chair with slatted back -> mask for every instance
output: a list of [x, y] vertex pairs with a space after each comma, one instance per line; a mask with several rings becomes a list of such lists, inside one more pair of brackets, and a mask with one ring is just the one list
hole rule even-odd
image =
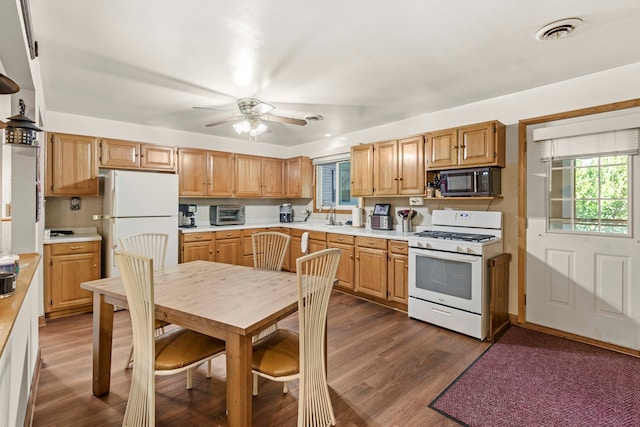
[[[251, 234], [253, 255], [254, 268], [259, 269], [277, 271], [281, 271], [291, 239], [289, 235], [279, 232], [268, 232], [259, 232]], [[277, 324], [274, 324], [261, 331], [258, 335], [254, 336], [254, 342], [277, 330]], [[256, 374], [253, 374], [253, 393], [257, 396], [257, 383], [258, 379]], [[283, 385], [284, 394], [288, 392], [286, 381]]]
[[130, 391], [124, 418], [123, 426], [155, 426], [155, 375], [169, 375], [187, 371], [189, 376], [192, 369], [224, 352], [225, 342], [185, 328], [176, 328], [160, 336], [155, 336], [154, 272], [152, 259], [136, 254], [117, 251], [114, 257], [120, 272], [131, 316], [135, 361], [132, 374]]
[[[120, 243], [121, 249], [127, 252], [138, 254], [150, 258], [154, 260], [154, 270], [156, 271], [165, 269], [166, 254], [168, 238], [168, 234], [160, 233], [146, 233], [142, 234], [132, 235], [120, 238]], [[156, 334], [160, 335], [164, 333], [164, 328], [170, 324], [161, 320], [156, 320]], [[125, 370], [129, 368], [133, 361], [133, 342], [130, 347], [129, 356], [126, 362]]]
[[331, 248], [300, 257], [296, 261], [298, 285], [298, 308], [299, 332], [283, 329], [279, 329], [253, 344], [252, 367], [253, 372], [263, 377], [277, 381], [288, 381], [299, 378], [298, 426], [322, 426], [335, 425], [335, 417], [333, 411], [327, 382], [326, 361], [326, 325], [328, 305], [340, 257], [341, 249]]

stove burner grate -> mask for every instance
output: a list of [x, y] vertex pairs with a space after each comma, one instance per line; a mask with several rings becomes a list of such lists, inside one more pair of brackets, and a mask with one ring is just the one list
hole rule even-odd
[[435, 231], [431, 230], [429, 231], [424, 231], [416, 234], [416, 236], [420, 237], [440, 239], [448, 240], [452, 240], [472, 242], [483, 242], [491, 240], [496, 237], [492, 235], [479, 234], [467, 233], [462, 233], [443, 231]]

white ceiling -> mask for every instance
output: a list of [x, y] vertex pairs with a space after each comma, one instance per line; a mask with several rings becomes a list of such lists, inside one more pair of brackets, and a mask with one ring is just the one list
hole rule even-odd
[[[526, 1], [500, 0], [407, 0], [399, 2], [326, 0], [317, 2], [290, 0], [211, 1], [207, 0], [160, 1], [156, 0], [30, 0], [34, 34], [39, 46], [39, 61], [47, 110], [247, 140], [235, 134], [230, 123], [208, 128], [203, 125], [226, 118], [237, 111], [236, 98], [256, 97], [277, 107], [271, 114], [300, 118], [312, 113], [322, 115], [325, 120], [301, 126], [269, 122], [272, 132], [259, 137], [259, 141], [287, 146], [319, 140], [328, 132], [334, 136], [640, 61], [640, 0], [548, 0]], [[550, 22], [574, 16], [585, 21], [578, 31], [563, 40], [541, 42], [534, 38], [535, 31]], [[223, 111], [197, 109], [193, 107], [212, 107]]]

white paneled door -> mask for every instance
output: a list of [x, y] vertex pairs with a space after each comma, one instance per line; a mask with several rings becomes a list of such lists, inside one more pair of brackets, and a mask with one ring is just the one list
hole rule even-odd
[[[640, 349], [640, 225], [639, 220], [640, 180], [635, 179], [633, 211], [634, 220], [632, 237], [612, 237], [546, 232], [546, 194], [545, 187], [546, 165], [540, 161], [537, 149], [529, 142], [527, 163], [526, 318], [528, 322], [633, 349]], [[634, 156], [634, 172], [640, 173], [638, 156]]]

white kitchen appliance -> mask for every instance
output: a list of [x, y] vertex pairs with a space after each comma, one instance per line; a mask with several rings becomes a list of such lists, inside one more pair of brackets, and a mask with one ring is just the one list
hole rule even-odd
[[115, 264], [114, 251], [119, 249], [119, 238], [126, 236], [145, 233], [167, 233], [168, 237], [165, 267], [171, 267], [178, 264], [178, 175], [174, 174], [116, 170], [112, 170], [105, 173], [104, 205], [103, 216], [103, 229], [105, 245], [105, 271], [106, 277], [120, 276]]
[[502, 228], [502, 212], [474, 211], [434, 210], [432, 214], [433, 229], [419, 233], [409, 239], [409, 289], [408, 313], [410, 317], [456, 331], [483, 340], [487, 337], [489, 314], [488, 276], [487, 260], [503, 253]]

